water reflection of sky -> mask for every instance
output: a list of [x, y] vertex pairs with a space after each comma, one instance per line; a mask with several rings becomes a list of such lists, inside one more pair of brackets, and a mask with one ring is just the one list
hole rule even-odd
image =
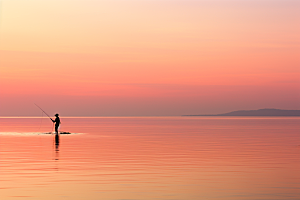
[[48, 126], [40, 126], [40, 122], [33, 119], [0, 119], [2, 133], [19, 133], [14, 135], [0, 134], [0, 157], [1, 199], [14, 199], [18, 197], [30, 199], [157, 199], [176, 199], [181, 200], [216, 199], [229, 200], [252, 199], [299, 199], [300, 162], [299, 158], [300, 152], [299, 118], [252, 118], [248, 119], [224, 118], [172, 118], [70, 118], [62, 119], [62, 130], [86, 134], [59, 135], [59, 144], [55, 139], [55, 135], [31, 133], [31, 137], [23, 137], [22, 134], [29, 134], [38, 128], [43, 132], [51, 131]]

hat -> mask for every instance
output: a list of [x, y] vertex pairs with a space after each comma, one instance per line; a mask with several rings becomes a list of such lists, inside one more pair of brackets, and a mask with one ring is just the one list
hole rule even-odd
[[58, 112], [56, 115], [55, 113], [55, 116], [59, 116]]

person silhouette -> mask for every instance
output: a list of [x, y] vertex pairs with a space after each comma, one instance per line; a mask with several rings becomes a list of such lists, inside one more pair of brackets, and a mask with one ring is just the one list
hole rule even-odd
[[54, 124], [55, 122], [55, 133], [58, 134], [58, 128], [61, 122], [60, 121], [59, 114], [55, 114], [55, 118], [56, 116], [55, 120], [51, 119]]

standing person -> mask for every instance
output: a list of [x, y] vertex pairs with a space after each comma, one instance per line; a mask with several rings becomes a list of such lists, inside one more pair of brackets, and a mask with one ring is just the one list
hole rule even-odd
[[56, 116], [55, 120], [51, 119], [53, 122], [54, 124], [55, 122], [55, 131], [57, 135], [58, 133], [58, 128], [60, 124], [60, 121], [59, 114], [55, 114], [55, 118]]

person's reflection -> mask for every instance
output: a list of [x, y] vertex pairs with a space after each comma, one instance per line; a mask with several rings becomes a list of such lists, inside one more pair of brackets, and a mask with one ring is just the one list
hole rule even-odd
[[55, 134], [55, 160], [59, 160], [59, 134]]

